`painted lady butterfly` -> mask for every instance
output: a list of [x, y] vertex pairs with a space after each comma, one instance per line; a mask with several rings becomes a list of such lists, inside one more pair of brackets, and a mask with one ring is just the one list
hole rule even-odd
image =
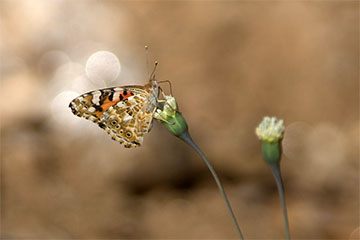
[[150, 131], [152, 124], [153, 116], [158, 104], [159, 90], [158, 84], [154, 74], [152, 74], [148, 83], [143, 86], [128, 86], [107, 88], [94, 91], [83, 94], [71, 101], [69, 105], [74, 115], [88, 119], [96, 123], [109, 134], [111, 135], [112, 139], [121, 143], [127, 148], [137, 147], [141, 146], [144, 134]]

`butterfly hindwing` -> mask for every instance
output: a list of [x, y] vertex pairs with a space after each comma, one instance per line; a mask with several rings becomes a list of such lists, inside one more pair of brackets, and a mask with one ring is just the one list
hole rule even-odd
[[102, 114], [100, 118], [105, 130], [111, 135], [113, 139], [121, 143], [126, 147], [137, 147], [141, 145], [143, 140], [143, 135], [149, 131], [151, 126], [152, 120], [152, 112], [146, 111], [147, 95], [135, 95], [117, 103], [110, 107]]

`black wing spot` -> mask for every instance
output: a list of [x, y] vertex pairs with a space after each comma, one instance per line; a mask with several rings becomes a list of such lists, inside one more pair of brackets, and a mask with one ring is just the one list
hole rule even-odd
[[96, 111], [102, 112], [103, 110], [101, 106], [97, 105], [93, 106], [95, 107]]
[[112, 101], [113, 101], [113, 97], [114, 91], [111, 91], [108, 97], [109, 100]]
[[126, 97], [127, 94], [127, 92], [126, 88], [123, 92], [123, 93]]
[[124, 97], [122, 96], [124, 95], [120, 94], [120, 101], [122, 101]]
[[105, 125], [102, 123], [98, 123], [99, 127], [103, 129], [105, 129]]

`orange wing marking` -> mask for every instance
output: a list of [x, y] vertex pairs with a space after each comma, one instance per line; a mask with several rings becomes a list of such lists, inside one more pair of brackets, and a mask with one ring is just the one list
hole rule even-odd
[[[102, 110], [102, 111], [96, 114], [99, 119], [100, 117], [103, 113], [105, 111], [109, 108], [115, 104], [120, 101], [122, 101], [132, 96], [133, 95], [130, 91], [126, 91], [126, 90], [122, 92], [121, 92], [119, 96], [119, 98], [115, 99], [112, 101], [111, 101], [108, 99], [107, 98], [101, 106]], [[125, 93], [127, 94], [124, 94]]]

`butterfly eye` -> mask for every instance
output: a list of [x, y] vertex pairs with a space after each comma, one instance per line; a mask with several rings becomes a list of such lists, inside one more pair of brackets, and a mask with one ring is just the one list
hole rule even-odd
[[120, 131], [120, 134], [124, 133], [123, 132], [122, 128]]
[[131, 132], [127, 132], [126, 135], [127, 137], [131, 137], [132, 136]]
[[113, 124], [111, 125], [115, 125], [113, 126], [117, 125], [117, 121], [113, 120], [111, 123]]

